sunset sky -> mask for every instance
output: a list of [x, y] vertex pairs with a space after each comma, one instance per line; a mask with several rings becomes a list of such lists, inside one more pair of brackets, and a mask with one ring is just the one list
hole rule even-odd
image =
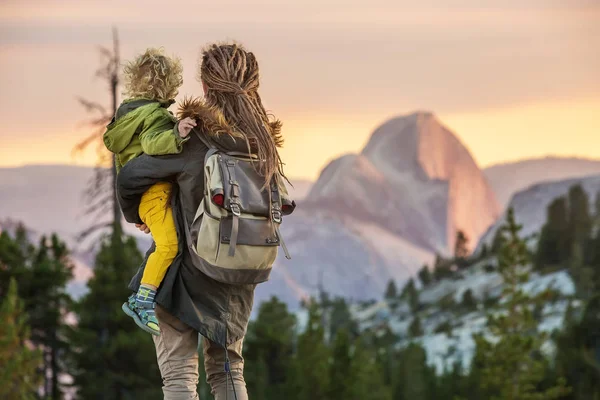
[[430, 110], [459, 136], [481, 166], [512, 160], [553, 154], [600, 158], [600, 0], [503, 0], [345, 1], [308, 0], [216, 1], [28, 0], [0, 2], [0, 112], [3, 128], [0, 132], [0, 166], [51, 163], [94, 164], [94, 152], [72, 158], [71, 147], [87, 133], [80, 123], [87, 117], [76, 101], [78, 95], [108, 104], [109, 100], [103, 81], [93, 77], [99, 62], [98, 45], [110, 45], [111, 25], [118, 27], [124, 60], [149, 47], [164, 47], [168, 53], [180, 55], [184, 63], [184, 85], [179, 95], [202, 94], [195, 77], [199, 49], [209, 41], [236, 39], [257, 55], [261, 68], [261, 94], [266, 106], [284, 122], [286, 146], [282, 153], [290, 176], [314, 179], [327, 161], [343, 153], [360, 151], [373, 129], [388, 118], [418, 110]]

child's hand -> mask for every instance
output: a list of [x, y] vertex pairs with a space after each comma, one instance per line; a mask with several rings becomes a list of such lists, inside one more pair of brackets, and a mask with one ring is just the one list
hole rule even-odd
[[189, 134], [192, 129], [197, 125], [194, 119], [188, 117], [178, 122], [178, 128], [179, 136], [182, 138], [186, 138]]
[[136, 222], [135, 226], [141, 231], [149, 235], [150, 231], [146, 224], [137, 224]]

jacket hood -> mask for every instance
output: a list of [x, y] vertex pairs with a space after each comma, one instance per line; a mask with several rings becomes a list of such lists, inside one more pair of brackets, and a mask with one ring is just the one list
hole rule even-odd
[[120, 153], [127, 147], [143, 122], [149, 116], [157, 109], [161, 107], [161, 103], [153, 101], [154, 102], [146, 102], [135, 108], [131, 107], [132, 103], [123, 103], [117, 111], [115, 119], [108, 125], [103, 137], [104, 142], [108, 150], [114, 153]]
[[203, 135], [217, 147], [225, 151], [231, 151], [249, 154], [249, 146], [244, 135], [236, 130], [225, 118], [221, 111], [213, 107], [208, 106], [200, 98], [185, 98], [179, 106], [177, 116], [179, 120], [189, 117], [195, 120], [197, 124], [195, 130], [199, 135]]

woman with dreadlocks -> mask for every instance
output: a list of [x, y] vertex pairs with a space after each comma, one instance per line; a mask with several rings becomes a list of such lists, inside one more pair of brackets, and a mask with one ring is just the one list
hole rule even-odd
[[[173, 182], [172, 207], [180, 239], [184, 229], [189, 229], [185, 221], [193, 221], [204, 194], [204, 162], [209, 147], [204, 143], [211, 143], [221, 151], [247, 154], [264, 162], [256, 163], [257, 172], [264, 178], [265, 189], [283, 170], [277, 148], [282, 145], [281, 124], [278, 120], [270, 120], [259, 95], [259, 69], [255, 55], [236, 44], [212, 44], [203, 51], [198, 76], [204, 90], [205, 100], [185, 100], [179, 110], [179, 119], [192, 118], [197, 124], [181, 153], [167, 156], [141, 155], [125, 165], [118, 176], [119, 201], [126, 219], [147, 231], [138, 215], [140, 197], [152, 184], [169, 179]], [[169, 269], [156, 296], [156, 313], [161, 329], [161, 336], [153, 336], [163, 381], [164, 399], [198, 399], [196, 392], [198, 377], [198, 333], [202, 334], [206, 376], [216, 400], [232, 399], [245, 400], [247, 395], [243, 373], [242, 343], [252, 309], [255, 285], [231, 285], [212, 279], [195, 267], [188, 247], [180, 240], [178, 255]], [[143, 266], [129, 285], [132, 290], [137, 291], [143, 272]]]

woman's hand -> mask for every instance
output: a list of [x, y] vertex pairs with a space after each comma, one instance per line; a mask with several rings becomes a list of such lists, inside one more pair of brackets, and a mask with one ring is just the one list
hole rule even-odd
[[150, 231], [146, 224], [135, 224], [136, 228], [137, 228], [141, 231], [147, 234], [151, 233], [150, 232]]
[[182, 138], [186, 138], [189, 134], [192, 129], [197, 125], [194, 119], [188, 117], [180, 121], [179, 120], [178, 128], [179, 136]]

